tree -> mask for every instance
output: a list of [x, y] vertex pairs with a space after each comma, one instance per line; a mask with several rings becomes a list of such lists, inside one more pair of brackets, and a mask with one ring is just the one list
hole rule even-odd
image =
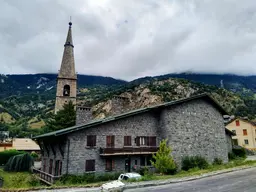
[[171, 153], [172, 149], [168, 146], [167, 145], [167, 140], [162, 140], [160, 143], [159, 149], [155, 155], [153, 155], [153, 161], [151, 161], [152, 165], [162, 174], [171, 173], [171, 172], [175, 172], [176, 168], [176, 165], [171, 155]]
[[69, 103], [65, 104], [64, 105], [62, 110], [58, 111], [56, 115], [53, 115], [52, 119], [47, 122], [46, 121], [46, 125], [44, 129], [44, 132], [54, 131], [70, 127], [75, 125], [76, 121], [76, 114], [73, 103], [70, 101]]

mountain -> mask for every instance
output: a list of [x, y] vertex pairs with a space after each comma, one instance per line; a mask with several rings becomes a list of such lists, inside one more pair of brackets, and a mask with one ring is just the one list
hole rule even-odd
[[211, 85], [226, 89], [238, 93], [242, 93], [247, 92], [249, 95], [248, 91], [252, 93], [256, 93], [256, 76], [243, 76], [228, 74], [219, 75], [217, 74], [206, 74], [186, 73], [181, 73], [179, 74], [169, 74], [158, 76], [150, 77], [150, 76], [137, 79], [131, 82], [135, 83], [139, 83], [138, 84], [155, 79], [161, 80], [171, 78], [180, 78], [189, 80], [201, 83], [208, 85]]
[[[165, 102], [187, 97], [205, 92], [210, 94], [228, 111], [232, 114], [240, 116], [247, 116], [251, 119], [256, 119], [256, 93], [255, 89], [256, 81], [256, 76], [247, 76], [249, 77], [230, 75], [194, 74], [187, 74], [170, 74], [154, 77], [145, 77], [129, 82], [108, 77], [82, 75], [78, 75], [78, 104], [82, 104], [93, 107], [93, 113], [95, 118], [103, 118], [112, 114], [112, 107], [111, 100], [114, 95], [124, 96], [129, 98], [128, 110], [136, 109]], [[0, 75], [0, 131], [8, 129], [16, 136], [27, 136], [27, 134], [38, 134], [38, 128], [44, 126], [46, 121], [50, 118], [55, 104], [56, 80], [57, 74], [37, 74], [33, 75]]]
[[[10, 96], [16, 95], [19, 96], [27, 94], [31, 94], [38, 93], [53, 92], [55, 93], [56, 88], [56, 84], [57, 74], [21, 74], [19, 75], [0, 75], [0, 98], [4, 98]], [[106, 77], [89, 75], [82, 75], [78, 74], [78, 87], [85, 87], [95, 85], [119, 85], [127, 83], [126, 81], [115, 79], [110, 77]]]

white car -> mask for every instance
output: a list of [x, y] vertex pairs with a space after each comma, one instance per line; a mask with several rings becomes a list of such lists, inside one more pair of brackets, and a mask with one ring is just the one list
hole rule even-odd
[[142, 176], [140, 174], [136, 173], [123, 173], [125, 174], [121, 174], [118, 179], [118, 180], [122, 180], [135, 179], [137, 180], [141, 178]]

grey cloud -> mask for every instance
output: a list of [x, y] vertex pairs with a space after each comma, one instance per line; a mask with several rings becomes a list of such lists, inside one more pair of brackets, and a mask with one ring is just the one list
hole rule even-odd
[[237, 0], [232, 1], [226, 0], [210, 0], [206, 1], [198, 0], [156, 0], [132, 0], [128, 1], [112, 0], [97, 1], [87, 0], [24, 0], [20, 1], [14, 0], [1, 0], [0, 5], [0, 42], [1, 73], [32, 73], [57, 72], [60, 66], [63, 51], [63, 47], [68, 28], [69, 16], [72, 15], [73, 27], [73, 36], [75, 47], [76, 70], [80, 73], [110, 76], [128, 80], [147, 75], [158, 75], [167, 73], [191, 71], [198, 72], [248, 74], [256, 74], [256, 52], [256, 0], [243, 1]]

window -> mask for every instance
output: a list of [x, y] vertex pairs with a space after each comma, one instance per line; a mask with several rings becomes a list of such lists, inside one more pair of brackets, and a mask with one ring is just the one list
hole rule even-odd
[[246, 136], [247, 134], [247, 129], [243, 129], [243, 135]]
[[236, 130], [232, 130], [232, 132], [236, 134]]
[[131, 136], [124, 136], [124, 146], [131, 146]]
[[141, 156], [140, 161], [140, 165], [143, 166], [151, 166], [151, 161], [149, 161], [153, 159], [152, 158], [151, 156]]
[[137, 160], [135, 160], [135, 165], [137, 165]]
[[236, 126], [240, 126], [240, 124], [239, 120], [236, 120]]
[[106, 139], [106, 146], [109, 147], [114, 147], [115, 145], [115, 136], [107, 136]]
[[106, 159], [106, 171], [112, 171], [114, 168], [114, 160], [110, 159]]
[[138, 147], [139, 146], [156, 146], [156, 137], [137, 137], [135, 141]]
[[232, 141], [233, 145], [237, 146], [238, 144], [238, 139], [232, 139]]
[[55, 176], [57, 176], [61, 175], [62, 163], [60, 160], [56, 160], [55, 163]]
[[95, 171], [95, 160], [86, 160], [86, 164], [85, 169], [86, 172]]
[[247, 139], [245, 139], [244, 142], [247, 146], [249, 143]]
[[88, 135], [87, 138], [87, 146], [92, 147], [96, 146], [96, 135]]
[[53, 160], [54, 159], [50, 159], [49, 172], [49, 174], [52, 174]]

